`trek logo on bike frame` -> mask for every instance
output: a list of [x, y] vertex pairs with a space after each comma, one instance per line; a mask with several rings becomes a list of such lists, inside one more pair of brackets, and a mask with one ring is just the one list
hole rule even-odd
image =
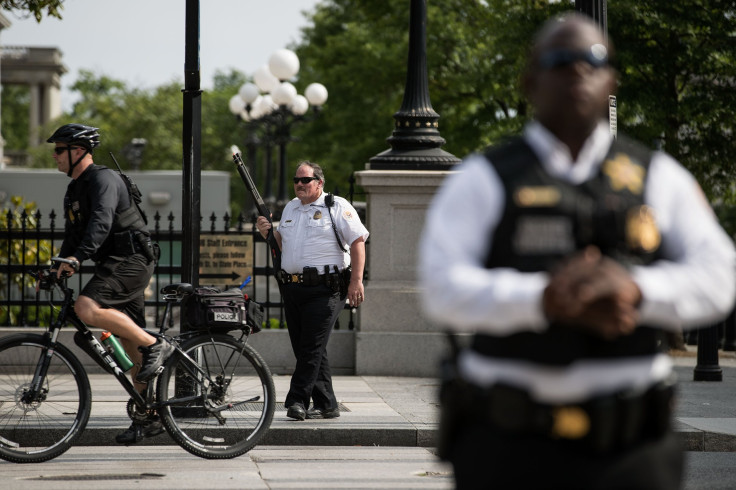
[[93, 337], [94, 342], [89, 342], [95, 350], [110, 367], [113, 371], [116, 376], [125, 376], [125, 374], [112, 357], [110, 353], [106, 351], [98, 341]]

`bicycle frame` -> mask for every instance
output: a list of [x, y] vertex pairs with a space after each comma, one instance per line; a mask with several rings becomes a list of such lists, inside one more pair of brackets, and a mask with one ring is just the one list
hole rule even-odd
[[[117, 380], [120, 384], [133, 399], [136, 405], [142, 409], [149, 408], [148, 403], [135, 388], [109, 352], [105, 349], [86, 324], [79, 318], [74, 310], [74, 290], [65, 285], [66, 277], [59, 281], [55, 281], [54, 285], [62, 292], [64, 297], [59, 313], [47, 332], [47, 347], [38, 362], [31, 388], [26, 395], [30, 398], [35, 399], [39, 396], [43, 382], [46, 376], [52, 353], [58, 341], [58, 336], [61, 330], [67, 323], [71, 323], [89, 345], [91, 350], [83, 349], [85, 353], [106, 368]], [[93, 357], [94, 353], [98, 358]]]
[[[167, 402], [153, 403], [153, 383], [149, 383], [145, 397], [141, 395], [111, 355], [101, 344], [89, 328], [77, 315], [74, 309], [74, 290], [68, 287], [66, 283], [66, 277], [53, 281], [53, 286], [57, 288], [62, 292], [64, 297], [59, 313], [46, 334], [47, 340], [47, 347], [42, 353], [37, 365], [31, 388], [25, 396], [31, 401], [40, 399], [42, 386], [46, 376], [52, 352], [55, 348], [60, 330], [68, 323], [72, 324], [90, 346], [90, 350], [82, 348], [85, 353], [91, 357], [113, 375], [130, 396], [136, 405], [141, 411], [154, 410], [166, 406], [184, 403], [203, 397], [203, 393], [176, 398]], [[192, 331], [175, 337], [174, 345], [179, 355], [189, 361], [184, 367], [192, 374], [207, 380], [212, 386], [217, 384], [199, 364], [180, 348], [177, 344], [184, 338], [203, 335], [203, 331]], [[149, 334], [158, 337], [163, 336], [166, 329], [166, 323], [173, 303], [178, 301], [178, 297], [174, 295], [164, 295], [167, 302], [161, 320], [158, 333], [146, 329]], [[207, 406], [207, 410], [216, 416], [220, 412], [233, 406], [224, 405], [222, 406]], [[245, 336], [247, 342], [247, 334], [243, 333], [241, 337]], [[253, 400], [248, 400], [239, 404], [245, 403]]]

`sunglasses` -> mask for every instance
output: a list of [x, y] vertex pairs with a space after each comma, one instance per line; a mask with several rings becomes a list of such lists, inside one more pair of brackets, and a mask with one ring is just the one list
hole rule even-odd
[[544, 69], [550, 69], [566, 67], [575, 63], [582, 61], [597, 69], [609, 65], [609, 60], [606, 47], [601, 44], [595, 44], [588, 50], [582, 51], [578, 51], [566, 49], [555, 49], [542, 53], [539, 58], [539, 66]]
[[300, 183], [306, 185], [310, 183], [311, 181], [316, 180], [320, 180], [319, 178], [315, 177], [294, 177], [293, 180], [294, 184]]
[[55, 147], [53, 151], [56, 155], [60, 155], [64, 153], [67, 150], [78, 149], [82, 149], [79, 147], [68, 146], [64, 147]]

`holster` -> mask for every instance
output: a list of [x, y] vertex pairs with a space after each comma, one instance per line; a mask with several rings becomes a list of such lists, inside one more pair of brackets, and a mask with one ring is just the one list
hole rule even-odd
[[160, 249], [157, 244], [153, 244], [149, 236], [142, 232], [138, 231], [125, 230], [114, 234], [114, 255], [123, 256], [129, 256], [135, 253], [140, 253], [146, 257], [149, 263], [153, 261], [158, 261], [160, 254]]

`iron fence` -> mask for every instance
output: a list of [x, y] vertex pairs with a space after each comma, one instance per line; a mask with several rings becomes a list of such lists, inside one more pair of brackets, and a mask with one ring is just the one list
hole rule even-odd
[[[63, 221], [57, 226], [57, 215], [52, 209], [45, 221], [39, 210], [31, 216], [22, 211], [19, 219], [9, 211], [2, 218], [7, 226], [0, 230], [0, 271], [2, 275], [0, 279], [0, 326], [47, 326], [51, 315], [45, 291], [36, 292], [31, 272], [46, 268], [50, 265], [42, 256], [51, 257], [57, 255], [64, 236]], [[219, 218], [213, 214], [207, 220], [210, 226], [201, 228], [201, 239], [217, 235], [248, 236], [252, 238], [252, 269], [249, 274], [251, 279], [245, 290], [253, 300], [263, 305], [266, 310], [266, 327], [285, 328], [283, 304], [279, 290], [274, 278], [267, 245], [254, 225], [254, 219], [245, 217], [242, 213], [233, 219], [228, 213]], [[152, 217], [151, 238], [161, 247], [161, 256], [155, 268], [145, 301], [147, 317], [159, 325], [165, 304], [160, 293], [161, 286], [181, 281], [181, 256], [183, 233], [182, 229], [174, 229], [175, 218], [172, 212], [165, 218], [157, 213]], [[94, 264], [87, 263], [82, 265], [80, 272], [70, 279], [72, 288], [79, 292], [94, 272]], [[240, 287], [243, 282], [245, 271], [234, 271], [228, 284], [216, 283], [221, 287]], [[348, 329], [355, 329], [355, 310], [348, 308]], [[209, 286], [208, 279], [200, 277], [200, 286]], [[39, 255], [38, 250], [47, 250]], [[339, 320], [336, 329], [341, 328]], [[170, 322], [175, 321], [173, 314]]]

